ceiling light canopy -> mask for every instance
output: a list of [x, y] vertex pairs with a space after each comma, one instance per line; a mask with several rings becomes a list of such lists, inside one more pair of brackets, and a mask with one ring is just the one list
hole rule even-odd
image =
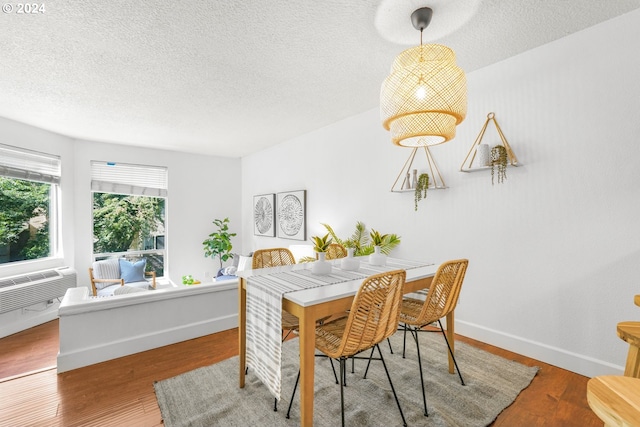
[[421, 45], [408, 49], [400, 53], [394, 61], [390, 74], [382, 84], [380, 106], [383, 127], [391, 132], [391, 137], [394, 144], [409, 147], [429, 146], [447, 142], [455, 137], [456, 127], [466, 116], [466, 78], [463, 71], [455, 64], [455, 53], [446, 46], [435, 44], [422, 44], [422, 33], [431, 20], [432, 11], [429, 7], [415, 10], [411, 17], [414, 27], [421, 32]]

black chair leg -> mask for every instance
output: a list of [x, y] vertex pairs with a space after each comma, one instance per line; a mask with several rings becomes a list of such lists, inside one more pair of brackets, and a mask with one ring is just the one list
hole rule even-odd
[[403, 341], [403, 353], [402, 357], [405, 358], [406, 340], [407, 330], [407, 326], [408, 325], [404, 324]]
[[370, 364], [371, 361], [374, 353], [375, 348], [374, 346], [371, 350], [371, 353], [368, 359], [368, 361], [367, 365], [363, 378], [366, 379], [366, 378]]
[[428, 417], [428, 412], [427, 408], [426, 397], [422, 367], [421, 362], [421, 358], [419, 346], [418, 333], [418, 328], [413, 328], [411, 332], [415, 341], [417, 349], [417, 354], [419, 366], [420, 374], [420, 378], [422, 389], [423, 400], [424, 410], [424, 415]]
[[451, 356], [454, 362], [455, 367], [458, 373], [460, 379], [463, 386], [465, 385], [461, 372], [458, 366], [454, 355], [448, 340], [445, 332], [443, 328], [440, 320], [438, 320], [438, 323], [441, 331], [444, 337], [449, 353]]
[[344, 387], [343, 380], [345, 373], [345, 365], [346, 359], [342, 356], [339, 361], [340, 361], [340, 388], [341, 410], [341, 423], [342, 427], [346, 426], [345, 425], [344, 408]]
[[403, 422], [403, 427], [407, 427], [407, 423], [404, 416], [402, 409], [394, 387], [388, 370], [382, 354], [378, 345], [376, 344], [375, 348], [377, 348], [383, 365], [391, 388], [397, 405]]
[[339, 384], [339, 382], [335, 368], [333, 364], [333, 359], [329, 358], [330, 363], [334, 374], [334, 379], [335, 377], [336, 384]]
[[300, 371], [299, 369], [295, 383], [294, 388], [290, 401], [286, 417], [288, 420], [290, 417], [290, 413], [295, 396], [300, 377]]
[[387, 338], [388, 346], [389, 344], [390, 354], [394, 354], [393, 351], [391, 343], [389, 338]]

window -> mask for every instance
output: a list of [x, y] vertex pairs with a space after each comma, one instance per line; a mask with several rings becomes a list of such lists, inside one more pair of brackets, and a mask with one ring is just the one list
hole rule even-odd
[[165, 252], [165, 219], [167, 192], [167, 168], [163, 167], [96, 161], [91, 161], [91, 168], [93, 235], [93, 259], [98, 260], [114, 257], [123, 257], [131, 261], [146, 259], [146, 271], [155, 271], [158, 277], [164, 276]]
[[0, 144], [0, 264], [42, 259], [58, 255], [57, 238], [57, 211], [61, 170], [60, 157]]

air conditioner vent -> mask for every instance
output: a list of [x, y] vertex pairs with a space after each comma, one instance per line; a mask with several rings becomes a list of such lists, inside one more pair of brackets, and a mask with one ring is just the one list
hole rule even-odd
[[0, 280], [0, 314], [15, 310], [63, 296], [68, 288], [76, 287], [76, 271], [67, 267], [31, 273], [24, 275], [7, 278]]

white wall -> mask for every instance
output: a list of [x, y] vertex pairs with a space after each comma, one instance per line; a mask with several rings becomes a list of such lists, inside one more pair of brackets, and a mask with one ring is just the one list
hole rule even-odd
[[169, 187], [168, 191], [166, 240], [169, 250], [165, 264], [166, 271], [173, 282], [180, 283], [183, 275], [190, 274], [205, 281], [205, 273], [215, 274], [219, 268], [218, 261], [205, 257], [202, 243], [216, 228], [212, 222], [216, 218], [230, 217], [230, 231], [239, 234], [233, 241], [235, 250], [240, 251], [241, 219], [239, 206], [240, 200], [240, 160], [236, 159], [201, 155], [84, 141], [76, 141], [75, 198], [76, 222], [75, 226], [76, 246], [84, 249], [78, 252], [75, 261], [84, 285], [89, 286], [88, 273], [84, 274], [91, 264], [92, 232], [91, 217], [90, 160], [102, 160], [127, 163], [167, 166], [169, 170]]
[[[0, 118], [0, 141], [6, 144], [62, 156], [61, 192], [62, 196], [62, 227], [63, 257], [45, 262], [26, 263], [0, 266], [0, 278], [63, 265], [67, 265], [76, 269], [78, 276], [78, 286], [89, 286], [88, 269], [91, 263], [92, 240], [90, 177], [90, 160], [98, 160], [167, 166], [169, 171], [166, 242], [168, 249], [165, 262], [165, 272], [175, 283], [180, 283], [182, 275], [191, 274], [200, 279], [210, 281], [211, 277], [205, 277], [205, 272], [214, 275], [220, 267], [216, 259], [205, 258], [202, 243], [215, 228], [212, 222], [215, 218], [230, 217], [230, 231], [239, 234], [233, 241], [235, 251], [241, 252], [240, 179], [240, 159], [226, 158], [133, 147], [123, 145], [77, 140], [23, 124]], [[5, 336], [56, 318], [58, 302], [50, 306], [43, 304], [31, 307], [29, 311], [18, 310], [0, 315], [0, 337]]]
[[[403, 242], [392, 255], [438, 262], [459, 257], [469, 258], [470, 264], [457, 313], [457, 332], [590, 376], [606, 373], [622, 373], [628, 346], [615, 335], [617, 322], [639, 318], [639, 308], [633, 304], [640, 272], [640, 224], [637, 220], [640, 170], [635, 162], [640, 156], [640, 85], [636, 76], [640, 75], [640, 11], [636, 11], [467, 75], [469, 112], [454, 140], [431, 150], [449, 189], [430, 192], [414, 213], [412, 193], [393, 193], [389, 191], [410, 150], [393, 146], [381, 125], [377, 108], [242, 159], [243, 248], [247, 251], [277, 245], [290, 245], [295, 241], [253, 236], [251, 212], [252, 195], [302, 189], [307, 189], [307, 227], [309, 236], [323, 232], [320, 222], [330, 223], [341, 237], [350, 235], [357, 219], [385, 233], [399, 233]], [[458, 170], [490, 111], [494, 113], [522, 166], [508, 169], [506, 183], [491, 185], [490, 171], [463, 173]], [[491, 127], [483, 141], [492, 145], [500, 141]]]
[[[62, 241], [63, 252], [59, 258], [52, 258], [46, 260], [20, 263], [16, 265], [9, 264], [0, 266], [0, 278], [66, 265], [73, 266], [75, 251], [73, 235], [70, 231], [73, 227], [75, 218], [72, 175], [75, 164], [73, 143], [69, 138], [7, 119], [0, 118], [0, 143], [53, 154], [61, 156], [62, 166], [62, 179], [60, 185], [62, 195], [60, 210], [66, 213], [61, 219]], [[46, 322], [55, 319], [57, 315], [58, 301], [50, 305], [43, 303], [28, 307], [24, 310], [17, 310], [0, 314], [0, 338], [14, 333]]]

